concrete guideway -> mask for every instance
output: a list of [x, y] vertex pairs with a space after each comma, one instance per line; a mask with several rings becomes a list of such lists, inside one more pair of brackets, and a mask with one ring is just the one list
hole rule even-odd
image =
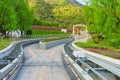
[[17, 75], [15, 79], [16, 80], [73, 80], [70, 77], [70, 76], [67, 72], [65, 68], [62, 60], [62, 56], [61, 51], [63, 47], [63, 45], [57, 46], [47, 50], [42, 50], [40, 49], [38, 44], [34, 44], [34, 45], [29, 46], [24, 49], [24, 52], [25, 60], [22, 67], [20, 71]]
[[102, 72], [99, 71], [99, 73], [100, 73], [104, 76], [108, 78], [110, 80], [120, 80], [120, 60], [115, 59], [111, 58], [101, 55], [100, 55], [96, 53], [85, 50], [75, 45], [73, 41], [72, 46], [75, 48], [73, 49], [77, 48], [75, 49], [83, 52], [84, 52], [86, 56], [87, 60], [88, 60], [98, 65], [103, 68], [104, 71], [104, 69], [108, 72], [104, 72], [100, 71]]

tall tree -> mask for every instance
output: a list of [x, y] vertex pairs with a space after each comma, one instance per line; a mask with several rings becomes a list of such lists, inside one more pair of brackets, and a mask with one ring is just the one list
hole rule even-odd
[[22, 34], [23, 34], [23, 31], [29, 29], [31, 24], [32, 24], [33, 19], [33, 15], [31, 10], [29, 9], [29, 5], [27, 1], [28, 0], [14, 0], [14, 6], [16, 13], [18, 25], [17, 29], [20, 29]]
[[89, 5], [88, 3], [88, 5], [84, 7], [84, 12], [86, 21], [88, 28], [89, 33], [91, 34], [93, 39], [95, 43], [99, 43], [99, 42], [104, 40], [107, 39], [110, 41], [111, 40], [114, 38], [114, 42], [115, 41], [119, 40], [120, 42], [120, 37], [118, 37], [118, 35], [120, 32], [120, 1], [118, 0], [89, 0], [91, 1]]
[[16, 18], [16, 14], [14, 10], [14, 7], [12, 5], [12, 1], [10, 0], [1, 0], [0, 3], [0, 30], [4, 36], [6, 34], [6, 30], [9, 31], [15, 30], [17, 25], [15, 24], [17, 23]]

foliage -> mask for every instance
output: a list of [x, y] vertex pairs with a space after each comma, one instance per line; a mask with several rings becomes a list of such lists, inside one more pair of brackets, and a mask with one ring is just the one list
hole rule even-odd
[[18, 26], [18, 30], [19, 28], [22, 32], [23, 31], [27, 29], [29, 29], [30, 25], [31, 25], [33, 20], [32, 11], [29, 10], [29, 6], [27, 1], [23, 0], [16, 0], [14, 3], [15, 10], [17, 14], [16, 17], [17, 15]]
[[5, 34], [5, 32], [6, 30], [10, 32], [14, 30], [20, 29], [22, 31], [29, 28], [29, 27], [32, 22], [32, 13], [29, 9], [28, 3], [27, 0], [1, 0], [0, 3], [0, 29], [4, 36]]
[[[14, 8], [11, 4], [12, 4], [12, 1], [11, 0], [7, 1], [9, 0], [1, 0], [0, 3], [0, 29], [3, 34], [5, 34], [4, 30], [5, 31], [6, 30], [11, 31], [17, 29], [16, 26], [17, 28], [16, 23], [17, 23], [16, 18], [16, 14]], [[9, 6], [9, 7], [8, 8], [8, 6]]]
[[[41, 25], [45, 23], [44, 27], [45, 26], [51, 26], [55, 24], [58, 24], [54, 26], [56, 27], [69, 28], [70, 28], [74, 25], [77, 24], [84, 23], [84, 21], [82, 13], [82, 8], [77, 6], [73, 5], [66, 0], [31, 0], [29, 1], [33, 1], [34, 5], [33, 10], [34, 10], [35, 20], [37, 20], [37, 22], [35, 22], [34, 20], [34, 25], [37, 23], [37, 25]], [[46, 22], [49, 23], [53, 24], [51, 25], [47, 25]]]
[[105, 56], [106, 56], [117, 59], [120, 59], [120, 56], [110, 54], [106, 53], [102, 54]]
[[116, 48], [106, 43], [101, 43], [95, 44], [93, 40], [94, 39], [88, 39], [88, 41], [86, 42], [76, 42], [75, 44], [80, 47], [85, 48], [94, 48], [103, 49], [115, 51], [119, 52], [120, 50], [120, 49], [116, 49]]
[[79, 7], [71, 5], [66, 5], [68, 6], [61, 6], [55, 7], [53, 11], [55, 16], [57, 20], [60, 25], [58, 26], [63, 27], [67, 27], [65, 28], [70, 27], [71, 27], [76, 24], [84, 23], [83, 17], [82, 14], [82, 9]]
[[51, 30], [32, 30], [32, 34], [66, 34], [64, 32]]
[[66, 0], [44, 0], [47, 2], [52, 6], [54, 7], [59, 6], [65, 6], [71, 4]]
[[26, 33], [26, 35], [32, 35], [32, 30], [27, 30]]
[[[115, 47], [112, 46], [106, 43], [98, 43], [98, 44], [96, 44], [94, 43], [93, 39], [88, 39], [88, 41], [87, 42], [77, 42], [75, 43], [78, 46], [86, 49], [86, 48], [93, 48], [94, 49], [95, 48], [95, 50], [97, 50], [97, 49], [103, 49], [103, 50], [106, 50], [106, 53], [101, 51], [99, 52], [99, 51], [97, 53], [99, 53], [105, 56], [112, 57], [112, 58], [120, 59], [120, 56], [112, 54], [109, 51], [116, 52], [116, 53], [119, 53], [120, 52], [120, 49], [118, 49]], [[94, 51], [93, 52], [94, 52]], [[96, 52], [96, 51], [95, 52]]]
[[0, 50], [1, 50], [5, 48], [12, 43], [11, 39], [9, 38], [3, 40], [0, 36]]
[[37, 19], [34, 19], [34, 20], [33, 24], [36, 25], [46, 26], [57, 27], [59, 25], [57, 23], [53, 22], [46, 21]]
[[34, 14], [35, 18], [43, 21], [43, 20], [46, 21], [52, 21], [52, 20], [54, 17], [52, 11], [52, 6], [48, 3], [44, 1], [46, 0], [34, 0], [35, 2], [35, 4], [33, 8], [34, 10]]
[[68, 39], [70, 37], [58, 37], [54, 38], [50, 38], [42, 41], [43, 42], [49, 42], [59, 40]]
[[[120, 42], [120, 36], [119, 38], [120, 30], [120, 4], [119, 0], [91, 0], [90, 4], [89, 4], [84, 7], [84, 11], [86, 23], [88, 27], [88, 30], [92, 37], [95, 43], [100, 43], [98, 42], [105, 41], [111, 43], [112, 40], [113, 42], [113, 44], [119, 44]], [[119, 46], [117, 45], [113, 45], [117, 47]]]

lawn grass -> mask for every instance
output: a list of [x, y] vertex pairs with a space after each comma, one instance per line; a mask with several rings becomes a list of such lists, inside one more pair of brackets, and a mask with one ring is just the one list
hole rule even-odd
[[0, 36], [0, 50], [4, 49], [5, 48], [11, 44], [12, 42], [13, 41], [9, 38], [5, 39], [2, 39]]
[[120, 56], [113, 55], [108, 53], [106, 53], [102, 54], [102, 55], [106, 56], [117, 59], [120, 59]]
[[[119, 54], [120, 53], [120, 49], [116, 49], [116, 48], [106, 43], [102, 43], [96, 44], [91, 40], [93, 39], [90, 39], [86, 42], [75, 42], [76, 45], [83, 48], [93, 48], [100, 49], [104, 49], [116, 52]], [[120, 59], [120, 56], [114, 55], [115, 54], [105, 53], [99, 53], [102, 55], [106, 56], [117, 59]]]
[[95, 44], [92, 39], [88, 39], [88, 41], [86, 42], [75, 42], [76, 45], [83, 48], [94, 48], [103, 49], [110, 50], [118, 52], [120, 52], [120, 49], [116, 49], [116, 48], [106, 43], [103, 43]]
[[[11, 38], [2, 39], [0, 35], [0, 50], [1, 50], [7, 47], [14, 41], [22, 40], [29, 39], [40, 38], [47, 37], [45, 38], [50, 37], [58, 37], [69, 36], [69, 34], [51, 34], [45, 33], [47, 34], [42, 35], [44, 34], [32, 35], [26, 35], [22, 37], [24, 38], [15, 38], [9, 39]], [[50, 41], [49, 39], [48, 41]], [[64, 37], [64, 39], [65, 39], [65, 38]], [[56, 38], [56, 40], [57, 40], [57, 39]], [[60, 40], [60, 39], [59, 38], [59, 40]], [[52, 40], [51, 39], [51, 41], [52, 41]]]

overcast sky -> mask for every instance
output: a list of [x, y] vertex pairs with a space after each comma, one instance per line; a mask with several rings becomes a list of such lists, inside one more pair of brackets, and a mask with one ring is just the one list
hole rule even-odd
[[87, 0], [75, 0], [83, 4], [85, 4], [85, 1]]

